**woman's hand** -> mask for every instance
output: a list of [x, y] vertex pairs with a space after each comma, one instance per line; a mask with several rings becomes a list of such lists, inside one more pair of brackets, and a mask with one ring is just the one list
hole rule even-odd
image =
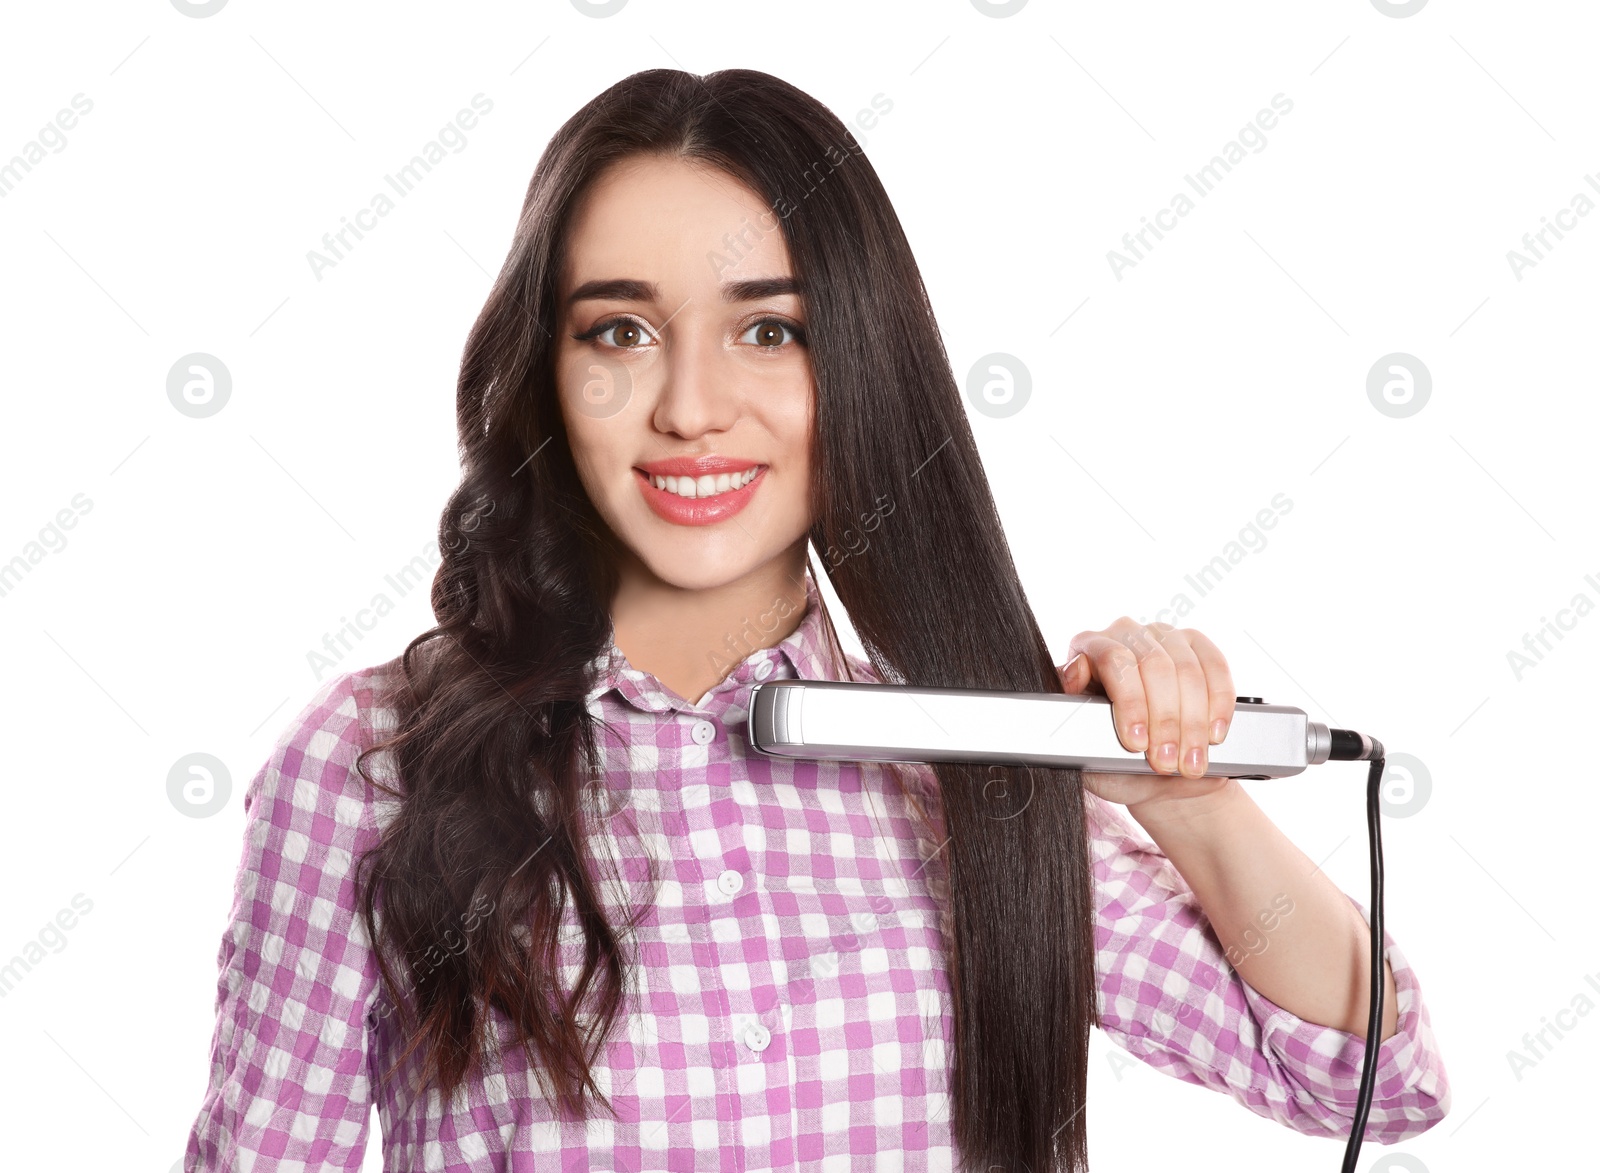
[[1083, 772], [1085, 786], [1103, 798], [1132, 808], [1213, 794], [1233, 781], [1222, 777], [1204, 778], [1208, 746], [1223, 741], [1235, 707], [1234, 685], [1225, 658], [1208, 638], [1194, 629], [1176, 629], [1168, 623], [1139, 624], [1124, 615], [1103, 631], [1082, 631], [1070, 642], [1071, 660], [1059, 670], [1065, 692], [1107, 695], [1119, 740], [1129, 752], [1143, 752], [1157, 775]]

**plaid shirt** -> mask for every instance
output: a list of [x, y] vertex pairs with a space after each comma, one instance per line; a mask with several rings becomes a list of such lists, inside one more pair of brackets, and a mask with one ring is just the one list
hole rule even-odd
[[[374, 693], [398, 660], [331, 678], [285, 731], [245, 795], [246, 830], [229, 927], [222, 937], [209, 1085], [187, 1143], [184, 1170], [361, 1169], [373, 1104], [379, 1112], [385, 1170], [755, 1170], [877, 1167], [913, 1170], [953, 1168], [946, 1075], [952, 1043], [944, 944], [950, 929], [939, 804], [931, 768], [909, 767], [906, 794], [881, 764], [770, 760], [750, 750], [743, 729], [753, 684], [781, 678], [834, 679], [815, 581], [807, 574], [807, 609], [798, 629], [773, 647], [755, 650], [693, 704], [629, 664], [613, 643], [598, 659], [588, 708], [606, 721], [604, 782], [586, 797], [600, 830], [586, 848], [614, 926], [643, 905], [650, 911], [623, 940], [637, 958], [623, 1014], [593, 1069], [617, 1116], [597, 1106], [587, 1123], [565, 1118], [542, 1088], [498, 1011], [490, 1012], [502, 1056], [446, 1105], [434, 1091], [414, 1094], [420, 1054], [382, 1080], [404, 1044], [380, 984], [373, 949], [355, 916], [354, 858], [374, 843], [394, 804], [354, 773], [354, 755], [394, 725]], [[1363, 1049], [1360, 1037], [1302, 1020], [1251, 988], [1230, 965], [1195, 898], [1169, 861], [1109, 804], [1088, 794], [1095, 886], [1097, 961], [1104, 1029], [1118, 1046], [1161, 1071], [1224, 1093], [1256, 1113], [1308, 1134], [1342, 1138], [1350, 1129]], [[1424, 1132], [1446, 1114], [1450, 1089], [1415, 976], [1391, 938], [1386, 947], [1398, 990], [1398, 1032], [1382, 1044], [1367, 1139], [1389, 1143]], [[560, 939], [566, 990], [581, 965], [581, 934], [569, 903]], [[394, 785], [387, 753], [367, 768]], [[857, 678], [878, 680], [867, 662], [851, 655]]]

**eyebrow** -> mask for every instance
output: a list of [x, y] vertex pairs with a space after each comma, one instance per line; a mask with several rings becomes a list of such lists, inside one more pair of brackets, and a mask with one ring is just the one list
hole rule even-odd
[[[652, 282], [633, 279], [620, 278], [589, 281], [577, 287], [566, 301], [569, 309], [581, 300], [609, 300], [660, 301], [660, 289]], [[721, 300], [729, 303], [757, 300], [792, 294], [801, 296], [802, 290], [796, 278], [787, 276], [726, 282], [721, 285]]]

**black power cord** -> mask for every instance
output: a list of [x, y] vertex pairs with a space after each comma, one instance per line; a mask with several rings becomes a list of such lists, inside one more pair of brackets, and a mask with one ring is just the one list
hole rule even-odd
[[1329, 729], [1332, 745], [1328, 760], [1365, 760], [1370, 762], [1367, 791], [1367, 822], [1369, 842], [1371, 895], [1369, 913], [1371, 964], [1368, 1023], [1364, 1049], [1362, 1073], [1351, 1133], [1347, 1142], [1341, 1173], [1354, 1173], [1369, 1114], [1375, 1078], [1376, 1057], [1380, 1044], [1384, 1003], [1383, 869], [1381, 839], [1381, 786], [1385, 765], [1385, 750], [1378, 740], [1349, 730]]

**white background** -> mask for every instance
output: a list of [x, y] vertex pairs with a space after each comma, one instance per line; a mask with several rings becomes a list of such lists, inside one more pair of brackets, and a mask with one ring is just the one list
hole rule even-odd
[[[1434, 3], [1397, 20], [1364, 0], [1308, 5], [1057, 5], [1038, 0], [1001, 19], [962, 1], [785, 5], [637, 0], [599, 20], [560, 0], [447, 6], [233, 2], [204, 20], [145, 2], [7, 7], [0, 162], [21, 150], [80, 92], [94, 107], [0, 201], [6, 374], [0, 564], [22, 555], [78, 493], [93, 506], [0, 600], [7, 697], [0, 962], [21, 951], [80, 892], [93, 909], [0, 1000], [6, 1166], [168, 1171], [179, 1158], [205, 1087], [219, 944], [240, 849], [242, 789], [320, 682], [306, 656], [428, 545], [457, 472], [452, 400], [459, 352], [506, 250], [530, 174], [551, 133], [587, 99], [637, 69], [759, 67], [810, 91], [848, 121], [881, 94], [893, 108], [859, 138], [890, 193], [920, 262], [959, 379], [990, 352], [1013, 354], [1032, 374], [1032, 399], [1016, 417], [970, 415], [1028, 591], [1059, 662], [1073, 634], [1126, 615], [1153, 620], [1181, 592], [1248, 692], [1372, 734], [1426, 764], [1433, 791], [1421, 811], [1385, 821], [1389, 927], [1419, 974], [1455, 1093], [1448, 1119], [1399, 1149], [1433, 1172], [1530, 1167], [1575, 1144], [1591, 1111], [1600, 1015], [1588, 1015], [1520, 1078], [1507, 1056], [1600, 978], [1593, 906], [1594, 714], [1600, 563], [1593, 516], [1595, 267], [1600, 215], [1584, 218], [1518, 279], [1506, 255], [1599, 178], [1589, 6]], [[1336, 1168], [1341, 1144], [1301, 1136], [1143, 1066], [1117, 1073], [1097, 1032], [1088, 1113], [1095, 1170]], [[1363, 765], [1248, 785], [1280, 826], [1345, 889], [1366, 900]], [[494, 102], [467, 140], [320, 281], [305, 258], [479, 92]], [[1246, 158], [1120, 280], [1106, 259], [1280, 93], [1294, 105]], [[218, 356], [234, 381], [225, 410], [197, 421], [168, 402], [167, 371], [191, 351]], [[166, 797], [168, 769], [194, 751], [227, 764], [233, 796], [214, 818], [186, 818]], [[1432, 398], [1406, 419], [1380, 413], [1367, 396], [1368, 369], [1393, 351], [1415, 355], [1432, 373]], [[339, 670], [384, 661], [432, 621], [420, 589], [370, 631]], [[1282, 492], [1293, 507], [1209, 594], [1185, 583]], [[1557, 614], [1571, 630], [1518, 679], [1507, 654]], [[1362, 1169], [1388, 1167], [1368, 1144]]]

